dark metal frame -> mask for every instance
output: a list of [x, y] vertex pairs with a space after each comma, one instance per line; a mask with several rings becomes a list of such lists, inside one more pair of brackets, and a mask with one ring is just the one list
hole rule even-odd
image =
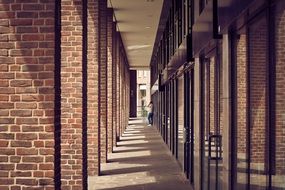
[[57, 0], [59, 1], [55, 1], [55, 17], [54, 22], [55, 28], [54, 26], [55, 41], [54, 39], [55, 44], [54, 59], [55, 64], [54, 75], [55, 96], [54, 103], [54, 116], [55, 114], [54, 121], [54, 154], [54, 180], [55, 188], [56, 190], [60, 190], [61, 188], [61, 0]]
[[83, 0], [82, 3], [82, 55], [82, 180], [83, 190], [87, 190], [88, 188], [88, 173], [87, 169], [88, 165], [88, 152], [87, 143], [88, 143], [87, 136], [87, 124], [88, 113], [87, 99], [88, 101], [87, 95], [88, 87], [87, 83], [88, 83], [87, 69], [88, 57], [87, 58], [88, 52], [88, 9], [88, 2], [87, 0]]

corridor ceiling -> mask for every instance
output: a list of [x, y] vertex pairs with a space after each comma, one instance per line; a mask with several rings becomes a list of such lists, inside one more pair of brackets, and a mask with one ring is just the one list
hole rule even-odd
[[122, 39], [126, 50], [129, 62], [131, 69], [148, 69], [149, 67], [158, 26], [163, 3], [163, 0], [109, 0], [109, 7], [113, 8], [119, 31], [121, 32]]

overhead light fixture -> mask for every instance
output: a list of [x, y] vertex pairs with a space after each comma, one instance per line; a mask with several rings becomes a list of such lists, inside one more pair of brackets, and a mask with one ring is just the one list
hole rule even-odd
[[147, 29], [148, 29], [152, 28], [149, 26], [144, 27]]
[[130, 50], [135, 50], [147, 48], [152, 46], [150, 45], [131, 45], [133, 46], [128, 46], [127, 49]]

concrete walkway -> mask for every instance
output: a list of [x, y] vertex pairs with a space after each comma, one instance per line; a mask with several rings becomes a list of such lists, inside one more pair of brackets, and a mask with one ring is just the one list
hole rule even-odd
[[101, 189], [108, 190], [184, 190], [192, 190], [187, 180], [183, 175], [178, 165], [173, 157], [171, 157], [169, 150], [163, 142], [162, 138], [154, 127], [147, 127], [142, 120], [135, 119], [131, 121], [121, 140], [118, 144], [113, 153], [109, 155], [109, 163], [102, 165], [102, 175], [98, 177], [89, 177], [89, 190], [97, 190]]

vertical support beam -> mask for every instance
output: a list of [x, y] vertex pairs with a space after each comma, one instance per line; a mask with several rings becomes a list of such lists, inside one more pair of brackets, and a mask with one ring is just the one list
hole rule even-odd
[[112, 115], [113, 119], [113, 147], [116, 146], [117, 139], [116, 136], [117, 118], [117, 88], [116, 90], [117, 84], [117, 43], [118, 45], [117, 41], [116, 24], [117, 23], [113, 22], [113, 54], [112, 59], [113, 57], [113, 63], [112, 68], [113, 66], [112, 72], [113, 76], [112, 87], [112, 95], [113, 113]]
[[222, 75], [223, 85], [223, 93], [222, 91], [223, 99], [223, 132], [222, 136], [223, 136], [222, 140], [223, 152], [223, 169], [222, 167], [224, 181], [223, 179], [223, 189], [231, 189], [231, 161], [232, 161], [231, 157], [231, 153], [232, 149], [231, 148], [233, 140], [232, 141], [231, 116], [231, 100], [232, 102], [231, 95], [231, 72], [230, 51], [229, 36], [230, 35], [227, 34], [223, 35], [223, 48], [222, 46], [223, 52], [223, 57], [222, 63], [221, 61], [223, 72], [222, 70], [223, 76]]
[[107, 0], [100, 0], [99, 3], [99, 57], [99, 109], [98, 111], [99, 115], [100, 137], [100, 154], [101, 158], [100, 159], [100, 163], [106, 163], [107, 161]]
[[90, 176], [99, 175], [100, 154], [99, 156], [100, 149], [99, 142], [100, 144], [99, 131], [99, 97], [98, 95], [99, 91], [99, 57], [99, 41], [98, 43], [99, 35], [99, 0], [88, 0], [88, 50], [87, 54], [88, 64], [87, 68], [88, 77], [87, 81], [88, 85], [88, 101], [87, 99], [88, 105], [88, 123], [87, 132], [88, 138], [87, 136], [88, 146], [88, 175]]
[[117, 48], [117, 60], [116, 64], [117, 70], [116, 68], [117, 72], [117, 91], [116, 89], [117, 95], [117, 119], [116, 138], [118, 142], [120, 138], [120, 112], [121, 114], [120, 105], [120, 95], [121, 91], [120, 86], [120, 64], [121, 60], [120, 53], [120, 44], [119, 35], [120, 35], [117, 31], [117, 43], [118, 41]]
[[203, 137], [201, 132], [202, 128], [202, 121], [203, 119], [201, 114], [202, 108], [202, 101], [201, 97], [202, 93], [201, 84], [202, 76], [202, 67], [199, 58], [195, 58], [194, 75], [195, 79], [194, 80], [194, 127], [195, 127], [194, 131], [195, 135], [194, 144], [194, 162], [195, 164], [194, 169], [195, 173], [194, 180], [194, 189], [201, 189], [201, 166], [202, 162], [201, 157], [202, 157], [201, 152], [201, 140]]
[[[56, 183], [57, 187], [61, 176], [56, 174], [56, 182], [53, 179], [55, 174], [53, 170], [60, 171], [60, 144], [54, 144], [60, 141], [60, 117], [53, 115], [61, 111], [54, 105], [60, 105], [59, 94], [55, 95], [55, 80], [60, 78], [60, 73], [54, 72], [56, 63], [60, 63], [60, 55], [55, 53], [55, 48], [60, 48], [60, 44], [54, 41], [60, 37], [60, 22], [55, 25], [55, 17], [57, 23], [59, 20], [59, 8], [55, 14], [55, 6], [61, 1], [32, 1], [0, 1], [0, 112], [0, 144], [1, 148], [0, 153], [0, 189], [54, 189]], [[60, 84], [56, 82], [56, 89], [58, 93]]]
[[87, 130], [88, 110], [87, 106], [88, 102], [87, 96], [88, 97], [87, 93], [88, 89], [88, 73], [87, 69], [88, 65], [87, 66], [88, 60], [88, 17], [87, 19], [88, 13], [88, 9], [87, 11], [88, 5], [87, 6], [88, 0], [82, 0], [82, 52], [82, 188], [83, 190], [87, 190], [88, 188], [88, 181], [87, 183], [88, 178], [87, 169], [88, 161], [87, 154], [88, 156], [87, 147], [87, 142], [88, 144], [87, 137]]
[[108, 7], [107, 14], [107, 152], [112, 152], [113, 142], [113, 135], [112, 137], [113, 131], [113, 92], [113, 43], [113, 16], [113, 9], [109, 8]]
[[54, 117], [55, 115], [54, 122], [54, 152], [55, 150], [54, 159], [54, 189], [60, 189], [61, 187], [61, 0], [57, 1], [55, 1], [55, 37], [54, 41], [55, 43], [55, 50], [54, 52], [55, 56], [54, 83], [55, 92], [54, 103]]
[[[62, 133], [61, 140], [61, 158], [62, 184], [61, 189], [82, 189], [82, 47], [82, 0], [76, 0], [72, 1], [66, 0], [62, 0], [62, 44], [61, 72], [61, 101], [62, 105], [61, 112]], [[70, 19], [71, 15], [73, 19]]]

